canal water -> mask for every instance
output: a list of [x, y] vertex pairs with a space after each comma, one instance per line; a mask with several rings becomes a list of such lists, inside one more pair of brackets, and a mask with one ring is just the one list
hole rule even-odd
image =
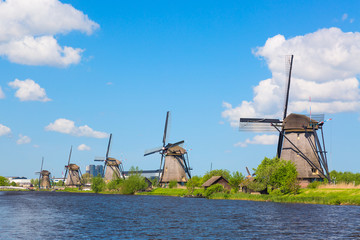
[[69, 238], [80, 239], [360, 239], [360, 207], [354, 206], [337, 206], [294, 204], [229, 200], [214, 200], [187, 198], [154, 196], [107, 195], [49, 192], [0, 192], [0, 239], [65, 239]]

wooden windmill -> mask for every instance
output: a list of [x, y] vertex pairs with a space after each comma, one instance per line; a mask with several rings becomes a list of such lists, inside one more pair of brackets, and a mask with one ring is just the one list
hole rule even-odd
[[51, 179], [50, 177], [51, 173], [49, 171], [41, 169], [43, 168], [44, 157], [42, 160], [40, 172], [36, 172], [38, 175], [39, 173], [39, 183], [38, 188], [41, 189], [50, 189], [51, 187]]
[[109, 158], [109, 153], [111, 144], [112, 134], [110, 134], [109, 139], [106, 155], [105, 159], [95, 159], [95, 161], [104, 161], [104, 167], [103, 174], [102, 174], [106, 181], [110, 181], [114, 179], [118, 179], [121, 178], [125, 179], [125, 177], [123, 173], [124, 172], [122, 164], [122, 162], [114, 158], [110, 157]]
[[[293, 114], [287, 115], [287, 110], [289, 98], [290, 86], [293, 59], [293, 55], [291, 55], [287, 62], [289, 64], [288, 73], [283, 120], [278, 119], [256, 118], [240, 118], [240, 130], [261, 130], [269, 130], [269, 125], [274, 130], [279, 131], [279, 136], [277, 148], [277, 157], [286, 160], [290, 160], [296, 165], [300, 182], [304, 186], [316, 179], [322, 179], [326, 178], [331, 182], [330, 178], [326, 154], [324, 137], [322, 128], [324, 123], [323, 118], [316, 120], [305, 115], [297, 114]], [[320, 136], [316, 133], [320, 130]]]
[[72, 151], [72, 145], [70, 151], [69, 156], [68, 163], [65, 167], [66, 171], [65, 170], [64, 180], [65, 186], [74, 187], [79, 187], [82, 185], [82, 181], [80, 168], [78, 165], [70, 163]]
[[167, 143], [168, 129], [170, 114], [168, 110], [166, 117], [163, 138], [163, 146], [150, 150], [145, 151], [144, 156], [150, 155], [156, 153], [160, 153], [161, 155], [160, 167], [159, 176], [159, 182], [161, 185], [169, 183], [171, 181], [176, 181], [180, 184], [186, 183], [191, 176], [188, 155], [186, 150], [180, 146], [185, 141], [180, 141], [173, 144], [171, 143]]

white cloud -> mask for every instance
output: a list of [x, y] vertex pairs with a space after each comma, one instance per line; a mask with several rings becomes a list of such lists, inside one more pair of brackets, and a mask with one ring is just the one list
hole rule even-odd
[[0, 85], [0, 99], [4, 99], [5, 97], [5, 95]]
[[0, 136], [7, 135], [11, 133], [11, 129], [8, 127], [4, 125], [0, 124]]
[[234, 107], [230, 104], [226, 102], [222, 103], [225, 109], [222, 114], [234, 127], [238, 126], [239, 117], [282, 117], [285, 88], [285, 84], [287, 77], [284, 68], [284, 59], [286, 55], [294, 54], [294, 59], [290, 92], [289, 108], [288, 113], [293, 112], [307, 112], [310, 106], [309, 101], [310, 96], [312, 100], [311, 104], [312, 112], [321, 113], [332, 113], [358, 111], [360, 110], [360, 96], [359, 81], [356, 76], [360, 73], [360, 57], [360, 32], [349, 32], [345, 33], [337, 28], [330, 28], [328, 29], [321, 29], [313, 33], [310, 33], [303, 36], [298, 36], [288, 39], [281, 35], [277, 35], [267, 40], [264, 46], [255, 49], [254, 54], [259, 57], [264, 58], [272, 74], [271, 78], [260, 81], [258, 85], [253, 89], [254, 95], [253, 100], [243, 100], [239, 106]]
[[16, 143], [19, 144], [27, 144], [31, 142], [31, 138], [27, 136], [22, 136], [24, 135], [19, 134], [19, 138]]
[[90, 147], [84, 144], [79, 145], [77, 148], [79, 151], [89, 151], [92, 149]]
[[252, 138], [254, 139], [247, 139], [243, 142], [239, 142], [233, 145], [236, 147], [246, 147], [250, 144], [265, 145], [274, 145], [277, 143], [278, 139], [278, 135], [269, 135], [263, 134], [265, 135], [257, 135]]
[[78, 127], [76, 126], [75, 125], [74, 121], [73, 121], [66, 119], [61, 118], [56, 120], [55, 121], [54, 123], [50, 123], [49, 125], [45, 127], [45, 130], [50, 131], [61, 132], [59, 133], [69, 134], [75, 136], [81, 136], [97, 138], [107, 138], [108, 134], [104, 132], [96, 131], [86, 125]]
[[0, 2], [0, 55], [6, 56], [11, 62], [19, 63], [29, 65], [47, 65], [64, 67], [70, 64], [75, 64], [79, 62], [81, 58], [80, 54], [83, 50], [66, 46], [60, 46], [54, 36], [61, 34], [65, 34], [72, 31], [80, 31], [89, 35], [100, 26], [98, 24], [90, 20], [87, 15], [74, 8], [69, 4], [64, 4], [57, 0], [6, 0]]
[[40, 101], [44, 102], [51, 101], [46, 95], [45, 89], [41, 88], [39, 84], [35, 83], [32, 79], [27, 79], [23, 81], [16, 79], [12, 82], [9, 82], [9, 86], [13, 88], [18, 88], [18, 89], [14, 95], [20, 99], [20, 101]]

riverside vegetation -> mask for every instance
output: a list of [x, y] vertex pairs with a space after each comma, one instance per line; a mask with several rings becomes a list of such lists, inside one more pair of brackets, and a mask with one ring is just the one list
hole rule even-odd
[[[305, 189], [300, 189], [296, 179], [297, 173], [296, 168], [292, 162], [283, 160], [276, 158], [270, 159], [266, 157], [254, 171], [255, 177], [246, 177], [238, 171], [231, 173], [227, 170], [222, 169], [209, 171], [203, 176], [194, 176], [189, 180], [185, 186], [180, 186], [175, 182], [170, 182], [167, 189], [159, 187], [156, 179], [152, 180], [152, 189], [149, 189], [149, 185], [141, 175], [141, 170], [137, 167], [130, 167], [130, 176], [126, 179], [115, 179], [107, 183], [100, 176], [92, 177], [88, 174], [83, 175], [84, 182], [91, 185], [91, 192], [105, 194], [126, 194], [149, 195], [178, 196], [182, 196], [205, 197], [209, 199], [225, 199], [280, 202], [343, 205], [360, 205], [360, 174], [358, 173], [332, 171], [330, 174], [333, 183], [321, 182], [313, 182]], [[201, 185], [213, 176], [222, 176], [228, 180], [231, 190], [226, 190], [222, 185], [218, 184], [211, 186], [205, 190]], [[239, 192], [240, 186], [258, 192], [266, 194], [251, 194]], [[0, 186], [8, 186], [16, 183], [11, 183], [5, 178], [0, 176]], [[73, 188], [66, 188], [59, 191], [74, 192], [85, 192], [81, 189]], [[35, 187], [38, 186], [38, 179], [33, 179], [32, 183]], [[63, 187], [63, 182], [61, 181], [55, 185]]]

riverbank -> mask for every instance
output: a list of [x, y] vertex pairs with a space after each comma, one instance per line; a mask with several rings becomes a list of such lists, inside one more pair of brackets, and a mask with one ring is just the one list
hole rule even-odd
[[[315, 189], [301, 189], [299, 194], [295, 195], [258, 195], [242, 193], [236, 193], [232, 194], [224, 193], [215, 193], [208, 198], [213, 199], [222, 199], [239, 200], [262, 201], [274, 202], [291, 203], [319, 204], [334, 205], [355, 205], [360, 206], [360, 189], [347, 189], [335, 188], [331, 189], [321, 188]], [[173, 196], [177, 196], [181, 197], [189, 195], [187, 189], [172, 189], [156, 188], [149, 192], [145, 192], [137, 193], [137, 195], [152, 195]], [[203, 193], [203, 189], [196, 189], [192, 195], [197, 195]]]
[[[259, 201], [289, 203], [319, 204], [330, 205], [353, 205], [360, 206], [360, 189], [358, 188], [351, 189], [337, 188], [317, 188], [315, 189], [301, 189], [299, 194], [293, 195], [267, 195], [239, 193], [216, 193], [211, 195], [208, 199], [217, 199], [240, 200]], [[190, 195], [187, 189], [173, 188], [172, 189], [166, 188], [156, 188], [150, 191], [136, 193], [136, 195], [151, 195], [164, 196], [187, 197], [200, 197], [204, 194], [204, 189], [195, 189], [193, 193]], [[56, 190], [56, 192], [85, 193], [94, 193], [92, 190], [80, 190], [76, 188], [67, 188], [62, 190]], [[0, 191], [31, 191], [24, 189], [18, 189], [2, 188]], [[121, 194], [120, 192], [112, 191], [104, 191], [99, 194]], [[44, 191], [55, 191], [53, 190], [41, 190]]]

